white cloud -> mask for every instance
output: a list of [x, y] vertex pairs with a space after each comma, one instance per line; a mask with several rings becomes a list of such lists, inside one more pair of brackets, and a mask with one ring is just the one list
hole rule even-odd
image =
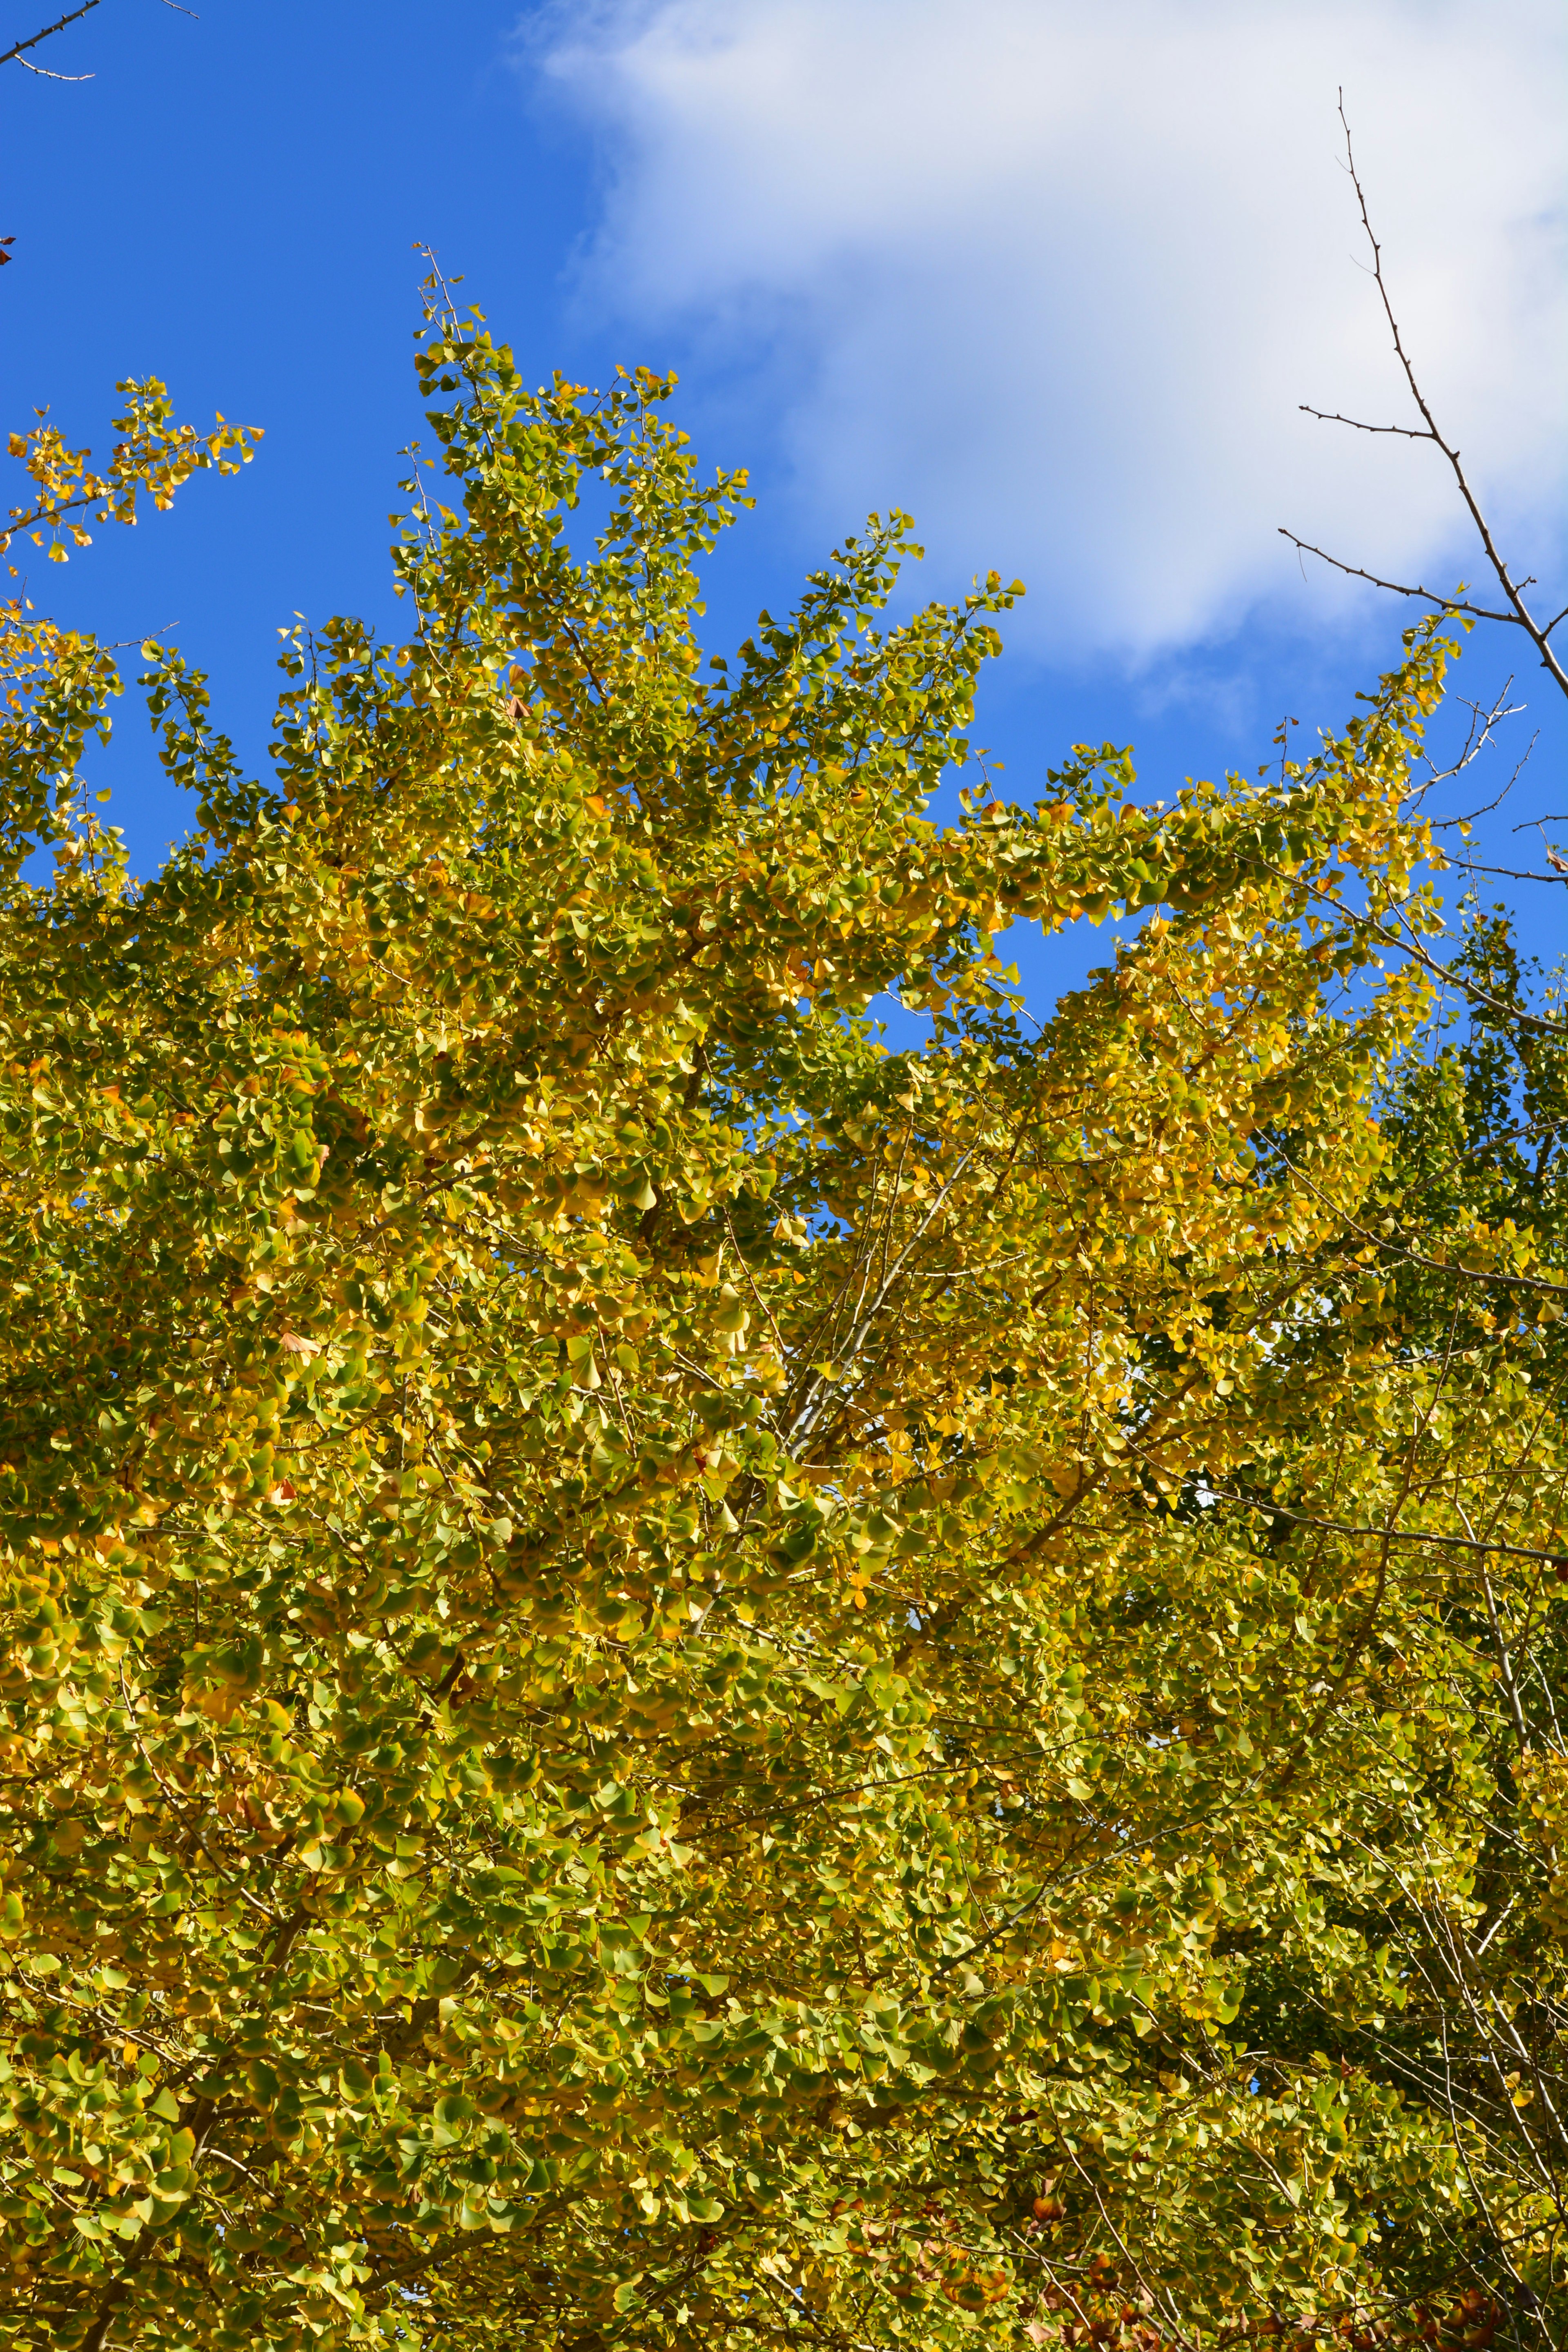
[[1305, 592], [1278, 523], [1396, 573], [1433, 566], [1446, 586], [1465, 543], [1436, 453], [1310, 423], [1297, 403], [1410, 422], [1363, 259], [1333, 110], [1342, 82], [1403, 320], [1440, 410], [1516, 531], [1555, 541], [1562, 508], [1561, 402], [1568, 320], [1563, 248], [1563, 41], [1556, 6], [1524, 0], [580, 0], [526, 20], [527, 69], [597, 128], [606, 165], [601, 208], [580, 258], [582, 296], [606, 322], [690, 336], [710, 357], [752, 363], [813, 527], [841, 531], [872, 506], [911, 507], [945, 574], [994, 563], [1031, 582], [1026, 629], [1037, 648], [1152, 655], [1224, 630], [1261, 602], [1343, 610], [1326, 581]]

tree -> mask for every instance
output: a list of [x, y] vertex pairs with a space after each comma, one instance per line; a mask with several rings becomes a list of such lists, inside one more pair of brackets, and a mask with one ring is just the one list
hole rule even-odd
[[[1555, 2246], [1568, 2178], [1563, 2103], [1568, 2006], [1563, 1790], [1568, 1778], [1561, 1586], [1568, 1563], [1487, 1549], [1512, 1480], [1531, 1477], [1537, 1424], [1559, 1433], [1567, 1363], [1558, 1286], [1477, 1265], [1453, 1237], [1521, 1232], [1561, 1265], [1568, 1234], [1563, 1137], [1568, 1112], [1568, 1050], [1560, 981], [1534, 1001], [1504, 912], [1471, 906], [1441, 1024], [1459, 1033], [1405, 1066], [1384, 1108], [1390, 1153], [1378, 1206], [1366, 1226], [1384, 1349], [1409, 1370], [1423, 1366], [1435, 1407], [1424, 1442], [1433, 1475], [1450, 1486], [1472, 1564], [1435, 1547], [1425, 1575], [1430, 1613], [1474, 1697], [1465, 1739], [1425, 1835], [1356, 1916], [1361, 1930], [1395, 1954], [1404, 1993], [1397, 2013], [1361, 2023], [1333, 2048], [1334, 2057], [1447, 2116], [1469, 2193], [1464, 2212], [1451, 2215], [1450, 2266], [1494, 2290], [1488, 2327], [1507, 2305], [1530, 2313], [1542, 2278], [1531, 2263], [1532, 2219]], [[1519, 1388], [1521, 1330], [1533, 1326], [1530, 1390]], [[1560, 1504], [1545, 1514], [1553, 1539], [1561, 1541]], [[1309, 2003], [1297, 2012], [1305, 2039], [1315, 2030]]]
[[[1439, 920], [1407, 784], [1452, 649], [1437, 616], [1319, 757], [1139, 806], [1126, 754], [1079, 746], [1030, 811], [975, 790], [952, 827], [927, 816], [1018, 583], [885, 623], [909, 524], [879, 517], [705, 678], [696, 565], [745, 494], [742, 475], [703, 480], [654, 375], [525, 394], [510, 353], [433, 286], [417, 361], [454, 504], [416, 482], [395, 562], [414, 625], [398, 648], [345, 619], [288, 642], [271, 784], [247, 779], [178, 652], [149, 646], [144, 680], [166, 770], [196, 794], [193, 838], [142, 885], [87, 801], [86, 751], [120, 683], [106, 649], [11, 609], [0, 1024], [5, 1541], [3, 2341], [80, 2347], [1110, 2344], [1126, 2352], [1332, 2329], [1458, 2343], [1558, 2324], [1557, 2209], [1526, 2183], [1497, 2263], [1468, 2120], [1385, 2063], [1414, 1984], [1386, 1918], [1482, 1798], [1500, 1687], [1479, 1596], [1504, 1612], [1560, 1556], [1563, 1448], [1549, 1387], [1560, 1234], [1462, 1191], [1408, 1202], [1410, 1153], [1376, 1117], [1429, 1013], [1430, 976], [1382, 943]], [[1011, 922], [1100, 920], [1112, 906], [1163, 909], [1037, 1031], [994, 953]], [[1441, 1261], [1493, 1313], [1477, 1349], [1403, 1343], [1388, 1301]], [[925, 1048], [889, 1052], [874, 1014], [892, 993], [930, 1018]], [[601, 482], [611, 511], [585, 560], [566, 521]]]
[[[1413, 1859], [1361, 1921], [1364, 1931], [1386, 1936], [1402, 1961], [1406, 1997], [1398, 2018], [1358, 2033], [1337, 2054], [1447, 2113], [1472, 2194], [1451, 2258], [1529, 2309], [1534, 2300], [1521, 2216], [1545, 2216], [1560, 2232], [1568, 2182], [1563, 1790], [1568, 1765], [1562, 1724], [1565, 1685], [1551, 1561], [1504, 1570], [1500, 1556], [1479, 1553], [1475, 1578], [1448, 1579], [1445, 1563], [1430, 1582], [1435, 1611], [1450, 1638], [1471, 1651], [1470, 1678], [1479, 1696], [1445, 1833]], [[1411, 1359], [1454, 1368], [1494, 1426], [1465, 1449], [1494, 1462], [1493, 1493], [1505, 1490], [1514, 1457], [1499, 1445], [1494, 1424], [1514, 1351], [1510, 1292], [1519, 1282], [1479, 1278], [1450, 1247], [1454, 1233], [1524, 1230], [1560, 1265], [1565, 1238], [1563, 973], [1533, 1003], [1507, 908], [1481, 912], [1476, 876], [1507, 870], [1474, 865], [1458, 950], [1444, 967], [1415, 950], [1441, 984], [1445, 1025], [1459, 1024], [1458, 1041], [1411, 1061], [1389, 1095], [1387, 1131], [1394, 1146], [1390, 1203], [1400, 1213], [1369, 1230], [1384, 1280], [1390, 1342]], [[1420, 423], [1377, 425], [1309, 407], [1304, 413], [1356, 429], [1430, 445], [1448, 466], [1501, 604], [1478, 604], [1461, 584], [1451, 597], [1388, 580], [1284, 533], [1302, 551], [1468, 626], [1479, 622], [1522, 630], [1552, 680], [1568, 693], [1568, 676], [1552, 643], [1564, 612], [1545, 619], [1534, 611], [1419, 380], [1384, 272], [1342, 101], [1347, 164], [1392, 344]], [[1560, 1427], [1566, 1360], [1548, 1293], [1537, 1383], [1548, 1423]], [[1489, 712], [1476, 708], [1456, 774], [1488, 743], [1505, 709], [1506, 688]], [[1560, 886], [1568, 866], [1548, 843], [1551, 873], [1510, 876]], [[1468, 841], [1469, 820], [1447, 820]]]

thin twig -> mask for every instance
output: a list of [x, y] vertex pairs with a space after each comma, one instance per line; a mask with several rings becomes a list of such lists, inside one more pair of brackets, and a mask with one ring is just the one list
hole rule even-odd
[[92, 73], [72, 75], [65, 74], [39, 66], [25, 57], [17, 55], [13, 59], [26, 70], [39, 78], [47, 79], [65, 83], [83, 83], [96, 78]]

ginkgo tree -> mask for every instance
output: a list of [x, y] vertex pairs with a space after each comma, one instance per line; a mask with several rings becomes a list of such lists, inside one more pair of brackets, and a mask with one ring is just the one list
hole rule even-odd
[[[1560, 982], [1533, 992], [1504, 908], [1483, 911], [1471, 900], [1445, 980], [1445, 1002], [1423, 1055], [1407, 1058], [1382, 1106], [1389, 1157], [1365, 1221], [1364, 1298], [1354, 1305], [1340, 1344], [1354, 1347], [1376, 1331], [1376, 1387], [1421, 1367], [1426, 1402], [1401, 1473], [1443, 1495], [1452, 1521], [1446, 1541], [1423, 1535], [1415, 1590], [1442, 1628], [1452, 1678], [1469, 1688], [1445, 1785], [1396, 1862], [1359, 1889], [1359, 1925], [1373, 1943], [1390, 1947], [1402, 1991], [1396, 2010], [1341, 2025], [1331, 2045], [1339, 2063], [1370, 2070], [1444, 2116], [1464, 2164], [1467, 2195], [1445, 2226], [1450, 2268], [1486, 2307], [1465, 2334], [1489, 2338], [1500, 2324], [1556, 2336], [1557, 2231], [1568, 2175], [1568, 1838], [1567, 1691], [1560, 1580], [1568, 1572], [1558, 1495], [1538, 1491], [1516, 1520], [1516, 1481], [1529, 1482], [1539, 1437], [1559, 1443], [1568, 1361], [1561, 1315], [1565, 1291], [1541, 1268], [1499, 1265], [1487, 1236], [1525, 1232], [1531, 1256], [1568, 1257], [1568, 1038]], [[1299, 1983], [1276, 1979], [1273, 1999], [1295, 2011], [1302, 2045], [1321, 2040], [1320, 2017]]]
[[[392, 646], [347, 619], [289, 639], [269, 781], [247, 779], [179, 652], [149, 645], [143, 678], [165, 768], [195, 795], [195, 830], [157, 875], [134, 884], [89, 785], [120, 674], [102, 646], [9, 607], [0, 924], [0, 2343], [16, 2347], [706, 2347], [1107, 2344], [1132, 2352], [1322, 2334], [1475, 2344], [1559, 2324], [1562, 2229], [1552, 2180], [1494, 2162], [1496, 2126], [1404, 2061], [1427, 1892], [1471, 1935], [1478, 1834], [1512, 1688], [1491, 1634], [1528, 1591], [1552, 1623], [1564, 1475], [1553, 1355], [1562, 1230], [1461, 1186], [1423, 1190], [1391, 1102], [1428, 1020], [1437, 908], [1409, 772], [1453, 649], [1437, 617], [1318, 757], [1140, 804], [1123, 753], [1078, 747], [1024, 809], [977, 785], [951, 825], [928, 814], [941, 779], [970, 761], [974, 687], [1018, 583], [888, 619], [909, 524], [877, 517], [729, 658], [702, 656], [698, 565], [746, 495], [742, 475], [702, 476], [654, 375], [528, 392], [508, 351], [433, 283], [416, 359], [445, 475], [418, 475], [395, 561], [410, 633]], [[180, 440], [150, 386], [105, 477], [38, 432], [23, 525], [47, 533], [251, 448], [237, 427]], [[1033, 1023], [995, 950], [1010, 926], [1099, 921], [1112, 908], [1152, 910], [1110, 965]], [[877, 1013], [892, 998], [925, 1017], [925, 1045], [890, 1052]], [[608, 516], [586, 557], [568, 528], [589, 488]], [[1447, 1281], [1486, 1327], [1450, 1330], [1430, 1302]]]

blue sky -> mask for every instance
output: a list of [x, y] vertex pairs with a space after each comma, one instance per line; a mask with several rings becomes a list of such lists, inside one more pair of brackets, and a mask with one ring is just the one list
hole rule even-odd
[[[1563, 578], [1564, 40], [1557, 9], [1536, 2], [1105, 0], [1094, 11], [1043, 0], [667, 0], [528, 10], [482, 0], [205, 0], [195, 18], [156, 0], [105, 0], [35, 56], [73, 83], [0, 68], [0, 232], [16, 237], [0, 285], [0, 415], [14, 427], [45, 404], [72, 436], [102, 446], [116, 377], [156, 372], [198, 423], [216, 410], [267, 427], [260, 456], [239, 480], [190, 485], [174, 510], [33, 579], [41, 599], [110, 640], [171, 634], [213, 675], [217, 717], [254, 761], [264, 759], [279, 627], [347, 609], [395, 626], [384, 551], [401, 446], [420, 430], [408, 357], [424, 238], [541, 380], [556, 365], [593, 381], [622, 359], [680, 371], [682, 415], [714, 462], [751, 464], [760, 503], [714, 565], [710, 628], [721, 650], [872, 506], [912, 509], [931, 549], [917, 590], [950, 593], [991, 562], [1030, 583], [978, 729], [1026, 801], [1073, 740], [1133, 741], [1145, 794], [1169, 798], [1186, 775], [1260, 762], [1280, 715], [1337, 725], [1396, 647], [1400, 609], [1295, 560], [1279, 524], [1398, 576], [1478, 576], [1451, 491], [1431, 451], [1311, 424], [1297, 403], [1406, 422], [1337, 153], [1336, 88], [1343, 84], [1393, 280], [1423, 369], [1523, 567]], [[1480, 837], [1495, 864], [1542, 867], [1536, 817], [1568, 809], [1568, 709], [1510, 635], [1472, 639], [1461, 690], [1488, 699], [1512, 668], [1525, 710], [1474, 774], [1477, 803], [1500, 789], [1538, 727], [1535, 754]], [[128, 697], [106, 774], [142, 868], [184, 825]], [[1568, 945], [1557, 891], [1501, 882], [1538, 952]], [[1100, 934], [1032, 957], [1027, 975], [1042, 996], [1107, 951]], [[56, 12], [0, 0], [0, 47]]]

